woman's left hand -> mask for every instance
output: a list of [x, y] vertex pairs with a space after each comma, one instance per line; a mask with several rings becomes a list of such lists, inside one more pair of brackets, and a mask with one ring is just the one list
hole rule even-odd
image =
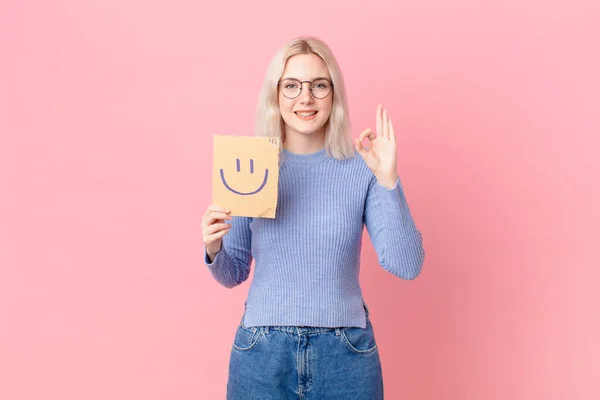
[[[355, 142], [355, 147], [377, 179], [378, 183], [388, 188], [392, 188], [395, 184], [398, 178], [396, 166], [396, 159], [397, 155], [396, 140], [392, 122], [388, 117], [387, 109], [382, 110], [382, 105], [379, 103], [376, 113], [376, 133], [373, 133], [370, 128], [363, 131]], [[368, 149], [364, 148], [362, 143], [367, 136], [371, 144]]]

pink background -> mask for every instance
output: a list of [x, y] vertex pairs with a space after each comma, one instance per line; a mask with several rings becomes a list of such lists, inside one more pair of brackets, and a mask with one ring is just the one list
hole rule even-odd
[[231, 291], [215, 283], [202, 263], [201, 216], [210, 200], [212, 134], [251, 134], [258, 91], [272, 55], [287, 40], [302, 34], [318, 35], [330, 44], [345, 73], [354, 134], [374, 125], [376, 103], [386, 104], [399, 134], [399, 169], [417, 225], [423, 233], [427, 256], [423, 272], [416, 281], [401, 281], [379, 267], [366, 234], [361, 277], [380, 347], [387, 399], [599, 399], [600, 307], [597, 243], [600, 169], [598, 163], [600, 94], [598, 46], [600, 8], [597, 1], [516, 1], [325, 2], [239, 1], [235, 2], [110, 0], [84, 1], [2, 1], [0, 13], [0, 399], [224, 399], [229, 352], [250, 281]]

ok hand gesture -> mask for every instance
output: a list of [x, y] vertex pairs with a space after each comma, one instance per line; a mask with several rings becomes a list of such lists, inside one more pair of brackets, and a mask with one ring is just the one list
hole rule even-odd
[[[392, 188], [398, 178], [396, 164], [397, 151], [395, 133], [393, 127], [392, 121], [388, 118], [387, 109], [382, 110], [382, 105], [379, 104], [376, 111], [376, 133], [373, 133], [370, 128], [365, 129], [356, 140], [355, 147], [375, 176], [380, 184], [388, 188]], [[368, 136], [370, 143], [369, 149], [363, 147], [362, 143]]]

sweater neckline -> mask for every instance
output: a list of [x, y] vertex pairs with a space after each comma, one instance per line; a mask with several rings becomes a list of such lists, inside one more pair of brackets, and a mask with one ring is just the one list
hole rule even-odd
[[307, 164], [315, 162], [322, 161], [328, 158], [325, 148], [325, 146], [318, 151], [311, 153], [307, 153], [303, 154], [290, 152], [286, 149], [283, 149], [283, 161], [287, 163], [300, 164]]

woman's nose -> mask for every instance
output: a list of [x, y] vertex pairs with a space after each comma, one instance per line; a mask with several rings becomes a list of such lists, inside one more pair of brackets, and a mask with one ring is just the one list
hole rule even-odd
[[310, 87], [310, 83], [306, 82], [307, 83], [302, 83], [302, 88], [301, 92], [299, 96], [300, 98], [300, 102], [303, 104], [308, 103], [312, 103], [314, 99], [311, 93]]

